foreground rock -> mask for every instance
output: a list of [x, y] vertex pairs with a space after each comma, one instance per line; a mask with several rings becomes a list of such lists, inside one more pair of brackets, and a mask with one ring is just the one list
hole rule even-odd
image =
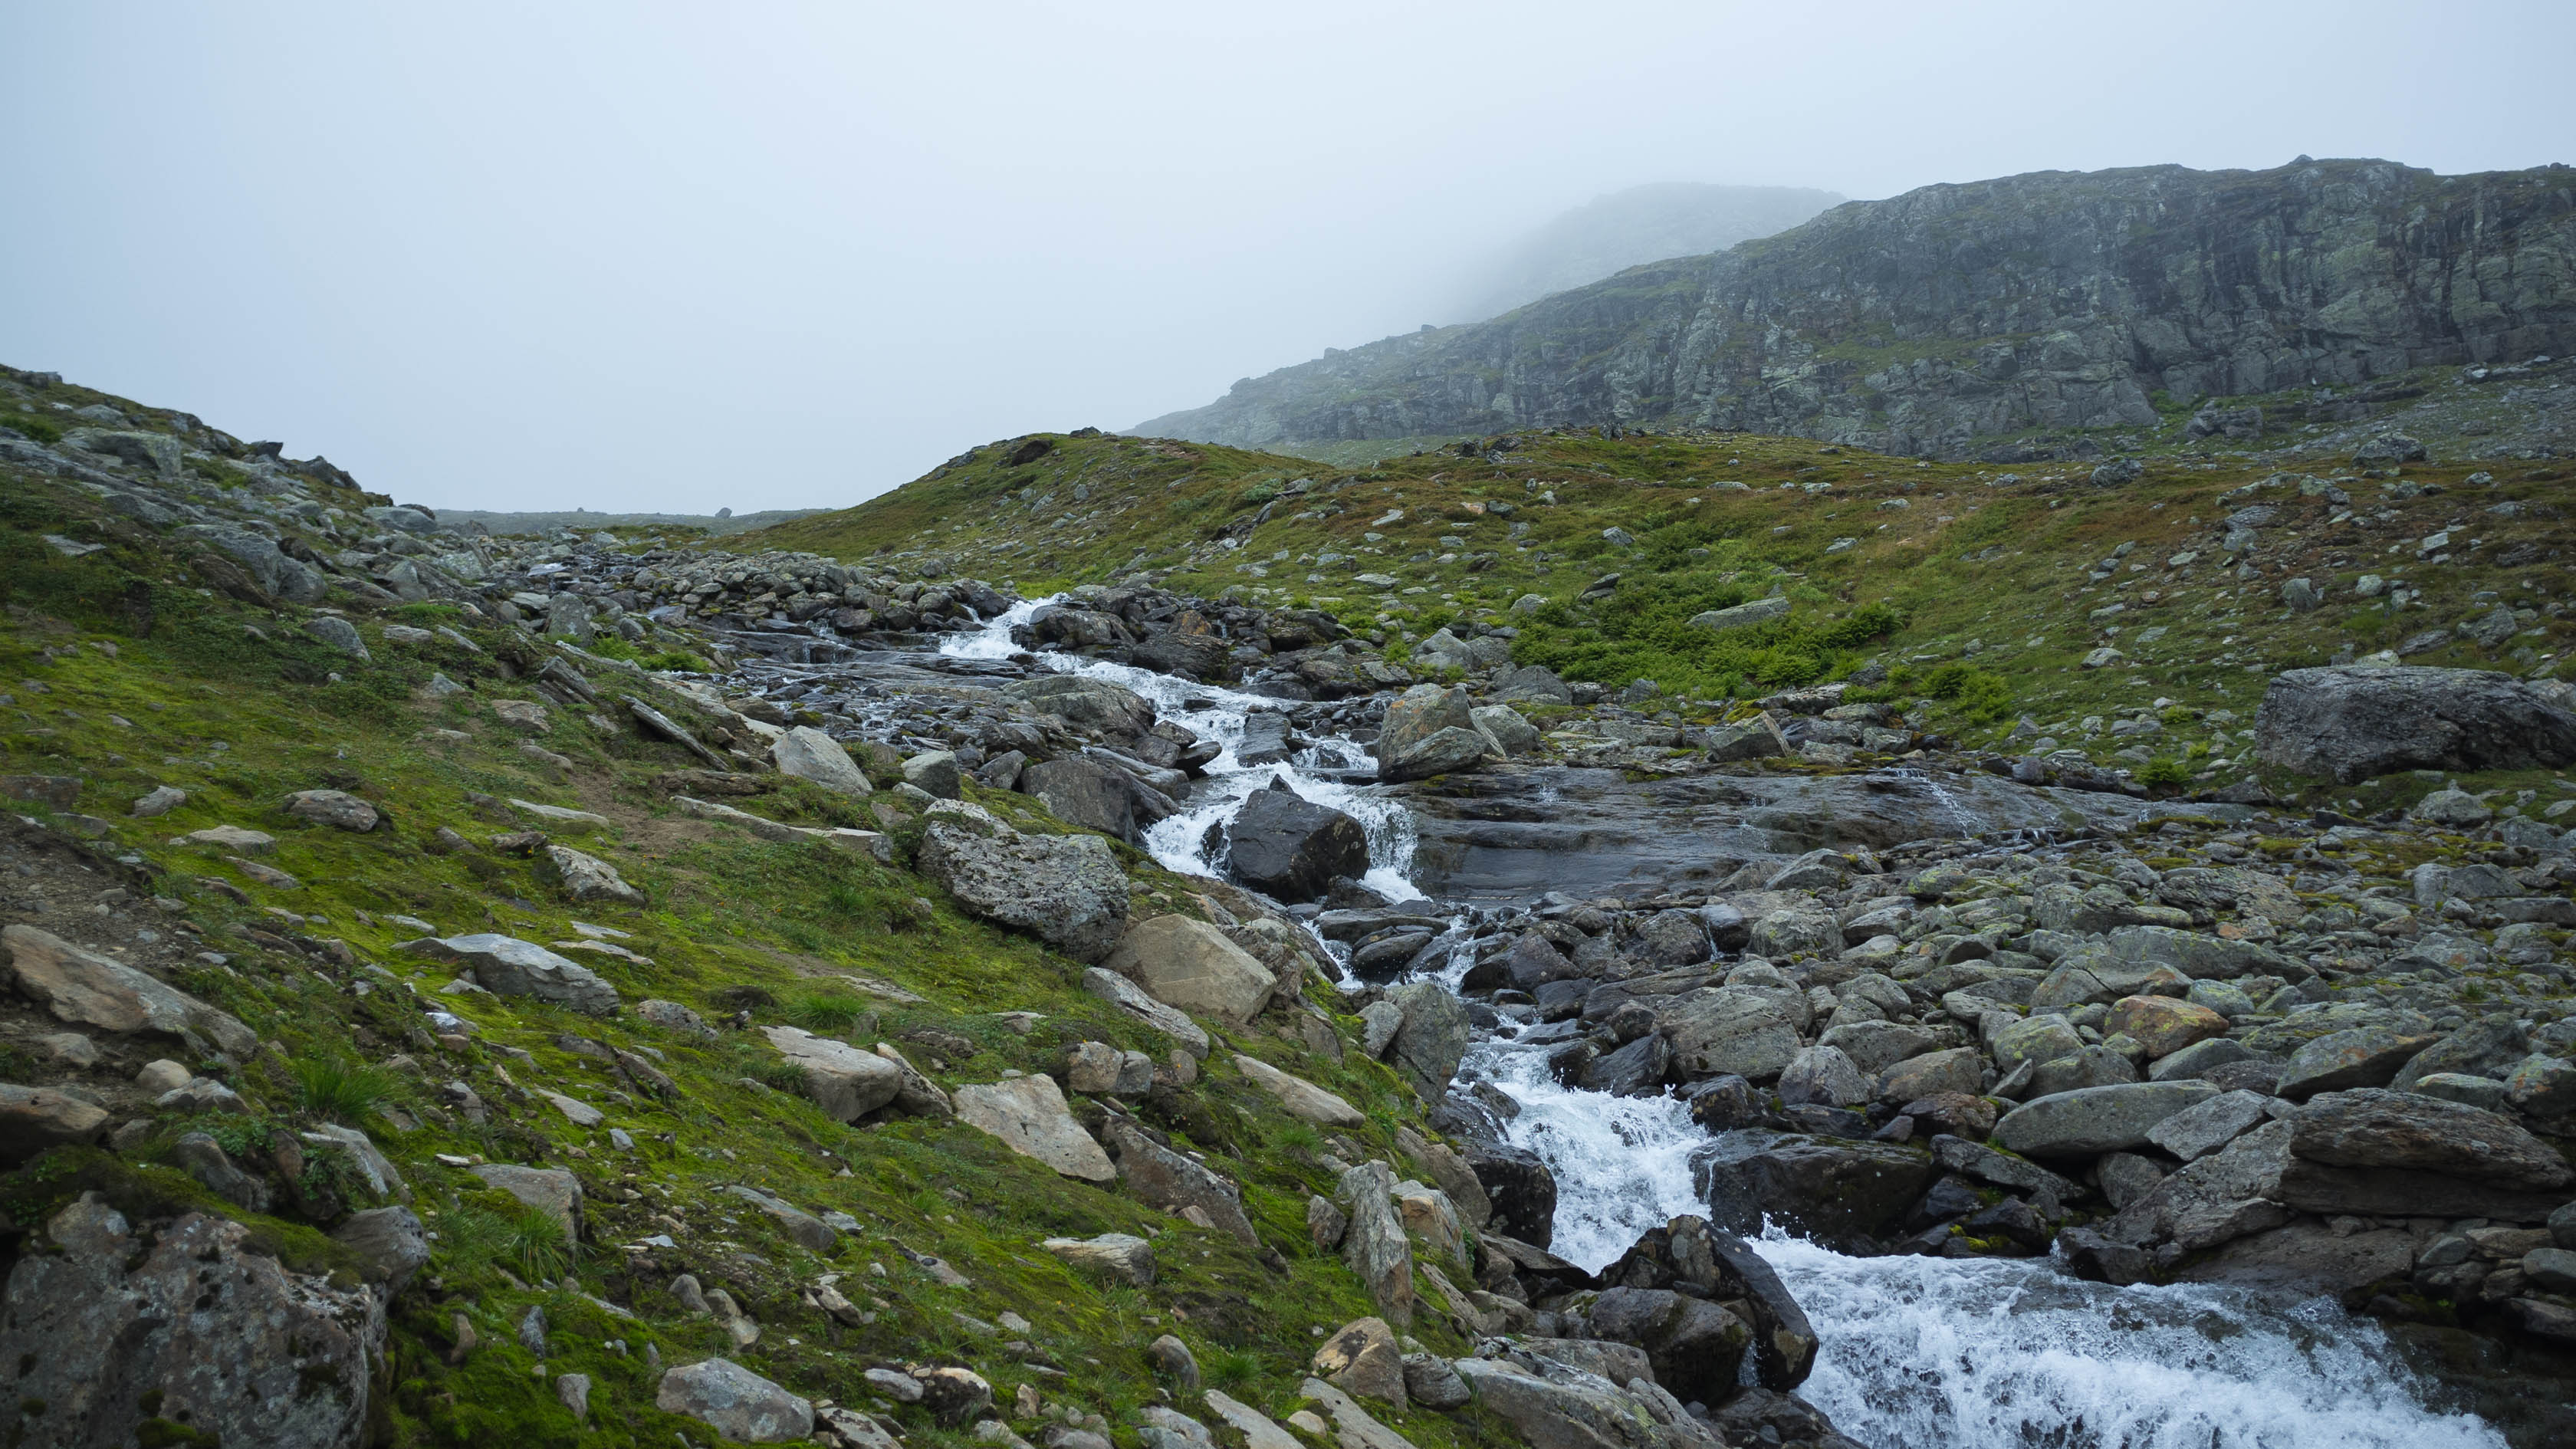
[[991, 1084], [958, 1087], [952, 1095], [958, 1120], [998, 1138], [1013, 1151], [1036, 1160], [1064, 1175], [1101, 1183], [1114, 1181], [1119, 1174], [1105, 1152], [1071, 1115], [1062, 1092], [1052, 1078], [1034, 1074]]
[[422, 938], [404, 943], [397, 949], [460, 965], [477, 985], [499, 997], [527, 997], [566, 1006], [587, 1014], [604, 1016], [616, 1013], [620, 997], [615, 987], [594, 971], [533, 943], [488, 932], [447, 938]]
[[776, 1443], [808, 1438], [813, 1432], [814, 1414], [811, 1402], [728, 1360], [715, 1358], [672, 1369], [664, 1374], [656, 1393], [656, 1406], [664, 1412], [689, 1416], [709, 1425], [730, 1441], [748, 1443]]
[[139, 970], [31, 926], [14, 924], [0, 929], [0, 947], [5, 947], [15, 983], [22, 994], [46, 1008], [59, 1021], [115, 1032], [150, 1032], [177, 1038], [200, 1049], [245, 1058], [258, 1047], [258, 1036], [239, 1020]]
[[2485, 671], [2398, 666], [2338, 666], [2285, 671], [2272, 679], [2257, 715], [2257, 754], [2268, 765], [2347, 784], [2409, 768], [2466, 771], [2562, 766], [2576, 761], [2576, 716], [2509, 675]]
[[26, 1442], [56, 1444], [178, 1443], [167, 1426], [180, 1425], [203, 1441], [297, 1449], [346, 1449], [362, 1442], [368, 1417], [371, 1361], [383, 1352], [386, 1324], [381, 1300], [374, 1290], [296, 1273], [253, 1247], [249, 1228], [193, 1212], [154, 1232], [143, 1232], [93, 1193], [56, 1214], [44, 1231], [57, 1252], [24, 1255], [10, 1273], [0, 1328], [0, 1354], [19, 1368], [13, 1380]]
[[1237, 880], [1282, 902], [1296, 903], [1321, 899], [1336, 877], [1358, 877], [1368, 871], [1368, 841], [1358, 821], [1345, 813], [1308, 802], [1280, 784], [1251, 793], [1226, 828], [1227, 864]]
[[968, 912], [1031, 933], [1082, 962], [1098, 962], [1115, 948], [1125, 931], [1128, 911], [1127, 882], [1107, 841], [1093, 835], [1027, 836], [987, 816], [942, 813], [935, 815], [924, 832], [917, 859], [922, 874], [949, 891]]

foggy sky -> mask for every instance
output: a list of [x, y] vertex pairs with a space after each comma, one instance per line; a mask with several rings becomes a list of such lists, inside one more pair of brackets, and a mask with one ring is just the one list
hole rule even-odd
[[1861, 198], [2021, 171], [2149, 164], [2268, 168], [2299, 154], [2386, 157], [2452, 174], [2576, 159], [2564, 81], [2576, 6], [2558, 3], [2173, 4], [2117, 8], [2030, 4], [1201, 4], [347, 6], [24, 1], [0, 8], [0, 362], [46, 370], [347, 466], [369, 487], [438, 506], [687, 511], [845, 505], [903, 482], [969, 445], [1033, 430], [1122, 426], [1217, 397], [1236, 379], [1417, 326], [1465, 262], [1564, 209], [1627, 186], [1663, 180], [1814, 186]]

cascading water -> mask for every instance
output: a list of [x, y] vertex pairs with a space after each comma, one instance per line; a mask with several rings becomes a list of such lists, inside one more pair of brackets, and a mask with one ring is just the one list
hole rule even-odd
[[[1393, 901], [1422, 900], [1408, 873], [1417, 838], [1413, 819], [1404, 806], [1332, 775], [1361, 768], [1370, 760], [1365, 747], [1340, 737], [1320, 741], [1283, 762], [1246, 766], [1235, 757], [1250, 711], [1278, 709], [1278, 700], [1189, 681], [1139, 667], [1051, 652], [1032, 655], [1045, 669], [1104, 680], [1132, 690], [1151, 703], [1159, 715], [1182, 722], [1223, 749], [1192, 789], [1181, 812], [1147, 829], [1144, 845], [1162, 866], [1185, 873], [1214, 874], [1203, 847], [1210, 827], [1230, 819], [1247, 796], [1280, 780], [1303, 799], [1349, 814], [1360, 823], [1368, 841], [1370, 868], [1361, 882]], [[1012, 628], [1028, 623], [1035, 612], [1062, 595], [1017, 603], [978, 630], [945, 636], [938, 651], [944, 656], [966, 659], [1004, 659], [1023, 652], [1012, 640]]]
[[2376, 1325], [2344, 1314], [2329, 1302], [2285, 1303], [2242, 1288], [2201, 1285], [2117, 1289], [2070, 1278], [2043, 1261], [1852, 1258], [1776, 1233], [1753, 1245], [1780, 1273], [1821, 1337], [1820, 1359], [1801, 1392], [1847, 1434], [1876, 1449], [1937, 1445], [1947, 1449], [2467, 1449], [2502, 1449], [2503, 1435], [2473, 1417], [2433, 1412]]
[[[2482, 1421], [2426, 1408], [2423, 1389], [2377, 1328], [2321, 1300], [2300, 1305], [2225, 1286], [2111, 1287], [2074, 1280], [2045, 1261], [1849, 1257], [1774, 1231], [1754, 1243], [1804, 1307], [1824, 1346], [1802, 1393], [1851, 1438], [1876, 1449], [2502, 1449], [2503, 1437]], [[1499, 1037], [1475, 1045], [1466, 1068], [1519, 1102], [1506, 1136], [1548, 1163], [1558, 1183], [1553, 1251], [1589, 1269], [1615, 1261], [1645, 1230], [1706, 1207], [1694, 1191], [1689, 1155], [1708, 1138], [1673, 1097], [1617, 1097], [1558, 1084], [1540, 1052]], [[1243, 767], [1234, 756], [1247, 712], [1276, 702], [1135, 668], [1060, 654], [1038, 654], [1042, 666], [1121, 683], [1224, 747], [1182, 812], [1149, 832], [1148, 847], [1169, 868], [1206, 874], [1200, 838], [1252, 791], [1283, 777], [1299, 795], [1358, 817], [1370, 837], [1370, 886], [1398, 900], [1423, 898], [1407, 877], [1415, 832], [1402, 804], [1309, 771], [1363, 762], [1366, 750], [1346, 740], [1320, 743], [1295, 764]], [[1002, 660], [1020, 652], [1009, 632], [1050, 600], [1033, 600], [941, 645], [944, 656]], [[1453, 958], [1442, 973], [1453, 985], [1465, 962]], [[1937, 781], [1924, 780], [1969, 825]]]

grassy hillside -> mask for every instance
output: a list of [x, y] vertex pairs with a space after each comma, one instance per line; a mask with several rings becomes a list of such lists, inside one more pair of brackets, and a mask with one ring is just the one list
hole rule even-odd
[[[361, 662], [306, 635], [307, 610], [244, 601], [208, 584], [240, 577], [58, 480], [0, 467], [0, 774], [8, 791], [10, 884], [0, 915], [120, 956], [241, 1019], [262, 1041], [246, 1061], [200, 1060], [173, 1041], [100, 1035], [105, 1058], [85, 1069], [46, 1055], [61, 1024], [13, 1001], [0, 1022], [0, 1078], [69, 1083], [115, 1107], [115, 1148], [57, 1147], [0, 1176], [0, 1209], [17, 1235], [94, 1189], [139, 1223], [201, 1208], [243, 1220], [290, 1266], [350, 1275], [354, 1259], [320, 1230], [367, 1198], [338, 1154], [310, 1147], [294, 1202], [259, 1214], [219, 1200], [173, 1162], [178, 1138], [203, 1129], [255, 1172], [299, 1133], [335, 1121], [367, 1130], [406, 1178], [435, 1255], [399, 1299], [371, 1416], [383, 1445], [704, 1443], [706, 1427], [654, 1407], [655, 1368], [724, 1354], [803, 1395], [869, 1407], [868, 1368], [957, 1363], [982, 1372], [1022, 1434], [1096, 1413], [1119, 1425], [1172, 1389], [1143, 1351], [1162, 1332], [1190, 1345], [1211, 1385], [1284, 1417], [1319, 1335], [1373, 1310], [1353, 1274], [1308, 1241], [1307, 1195], [1334, 1190], [1327, 1152], [1405, 1162], [1393, 1134], [1423, 1125], [1421, 1103], [1388, 1068], [1278, 1025], [1227, 1031], [1196, 1085], [1136, 1103], [1138, 1114], [1242, 1184], [1261, 1251], [1105, 1188], [1062, 1177], [971, 1127], [925, 1118], [847, 1127], [810, 1104], [777, 1054], [731, 1021], [790, 1022], [858, 1043], [893, 1042], [944, 1088], [1047, 1070], [1085, 1039], [1168, 1057], [1172, 1044], [1079, 989], [1080, 964], [970, 916], [904, 864], [921, 823], [889, 795], [864, 805], [771, 775], [755, 808], [773, 818], [889, 831], [895, 863], [817, 845], [769, 844], [679, 813], [667, 772], [696, 764], [680, 747], [554, 709], [552, 730], [533, 742], [495, 716], [496, 702], [538, 699], [530, 639], [443, 603], [343, 607], [373, 656]], [[499, 932], [561, 949], [617, 985], [630, 1009], [613, 1018], [446, 988], [456, 971], [394, 948], [429, 933]], [[1232, 1045], [1326, 1086], [1369, 1114], [1368, 1126], [1330, 1134], [1291, 1118], [1228, 1063]], [[580, 1242], [466, 1170], [485, 1161], [571, 1169], [588, 1199]], [[1160, 1280], [1140, 1289], [1085, 1277], [1035, 1245], [1115, 1231], [1155, 1238]], [[168, 1054], [239, 1092], [239, 1112], [202, 1118], [155, 1107], [128, 1085], [144, 1060]], [[828, 1252], [802, 1247], [729, 1189], [741, 1184], [858, 1221]], [[610, 861], [647, 903], [573, 902], [540, 847], [547, 839]], [[386, 817], [363, 834], [305, 821], [282, 808], [291, 791], [354, 792]], [[1192, 887], [1121, 845], [1139, 914], [1204, 911]], [[748, 1347], [670, 1292], [680, 1271], [727, 1290], [760, 1328]], [[1427, 1449], [1492, 1437], [1481, 1418], [1418, 1411], [1390, 1417]], [[1036, 832], [1065, 830], [1027, 797], [967, 787], [970, 798]], [[647, 996], [682, 1002], [719, 1028], [705, 1036], [640, 1019], [631, 1006]], [[178, 843], [191, 832], [229, 824], [273, 836], [271, 850]], [[629, 674], [619, 680], [702, 732], [710, 717]], [[911, 1409], [902, 1414], [915, 1447], [972, 1442]], [[591, 1376], [587, 1424], [557, 1399], [556, 1375]], [[138, 819], [128, 804], [164, 785], [187, 793], [175, 811]], [[840, 1322], [816, 1303], [829, 1274], [865, 1319]], [[1411, 1331], [1451, 1354], [1468, 1345], [1429, 1313]], [[539, 1305], [549, 1324], [543, 1356], [521, 1345], [520, 1324]], [[158, 1444], [200, 1443], [185, 1426], [155, 1419]], [[327, 487], [320, 501], [353, 514], [370, 499]], [[588, 811], [593, 819], [540, 818], [517, 801]], [[54, 400], [144, 408], [57, 385]], [[387, 635], [446, 625], [470, 643]], [[666, 1082], [604, 1054], [640, 1054]], [[430, 1006], [466, 1023], [433, 1035]], [[606, 1114], [584, 1123], [554, 1093]]]
[[[1298, 458], [1166, 440], [1041, 435], [986, 446], [884, 497], [749, 536], [850, 558], [943, 559], [956, 570], [1043, 590], [1156, 569], [1177, 589], [1323, 607], [1396, 651], [1443, 625], [1514, 627], [1514, 658], [1618, 687], [1640, 677], [1700, 698], [1740, 697], [1883, 666], [1891, 694], [1934, 696], [1950, 728], [1998, 732], [2022, 713], [2049, 727], [2150, 704], [2248, 715], [2272, 672], [2403, 647], [2406, 661], [2545, 673], [2561, 668], [2571, 636], [2567, 522], [2576, 469], [2560, 461], [2323, 468], [2288, 475], [2254, 459], [2154, 459], [2128, 483], [2095, 484], [2092, 463], [1931, 464], [1802, 440], [1727, 434], [1610, 437], [1589, 430], [1515, 435], [1389, 458], [1361, 472], [1337, 472]], [[1777, 592], [1794, 605], [1787, 620], [1718, 634], [1688, 625], [1693, 615]], [[2313, 608], [2286, 604], [2284, 587], [2301, 578], [2317, 592]], [[2229, 518], [2257, 525], [2230, 542]]]

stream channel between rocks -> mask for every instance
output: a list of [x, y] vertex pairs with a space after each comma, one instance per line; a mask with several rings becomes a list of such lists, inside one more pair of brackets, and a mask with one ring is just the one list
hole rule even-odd
[[[2490, 1425], [2442, 1406], [2375, 1323], [2349, 1315], [2328, 1298], [2297, 1301], [2234, 1285], [2112, 1287], [2077, 1279], [2047, 1260], [1850, 1257], [1772, 1228], [1753, 1243], [1797, 1297], [1823, 1342], [1815, 1370], [1799, 1392], [1870, 1449], [2461, 1449], [2506, 1443]], [[761, 662], [744, 683], [852, 681], [893, 697], [921, 684], [994, 686], [1045, 671], [1083, 674], [1125, 686], [1223, 750], [1179, 798], [1182, 810], [1146, 830], [1143, 844], [1168, 869], [1210, 876], [1203, 842], [1254, 791], [1282, 781], [1301, 798], [1354, 816], [1367, 833], [1371, 890], [1465, 925], [1474, 912], [1535, 905], [1544, 892], [1597, 890], [1642, 876], [1664, 876], [1712, 830], [1758, 842], [1822, 818], [1860, 844], [1891, 829], [1947, 835], [2043, 828], [2058, 823], [2023, 801], [1957, 797], [1928, 777], [1897, 770], [1797, 795], [1743, 779], [1665, 792], [1664, 801], [1689, 814], [1690, 829], [1672, 829], [1634, 801], [1585, 806], [1595, 817], [1578, 827], [1547, 819], [1547, 803], [1598, 787], [1570, 769], [1515, 802], [1503, 830], [1450, 829], [1373, 783], [1370, 747], [1348, 738], [1318, 737], [1282, 762], [1246, 766], [1236, 756], [1249, 710], [1279, 708], [1280, 701], [1067, 653], [1026, 654], [1010, 632], [1050, 599], [1021, 602], [977, 630], [944, 636], [933, 653], [873, 653], [835, 663]], [[1597, 1271], [1677, 1214], [1709, 1212], [1690, 1159], [1710, 1138], [1673, 1096], [1625, 1097], [1563, 1086], [1508, 1019], [1473, 1043], [1462, 1070], [1520, 1104], [1507, 1137], [1546, 1162], [1557, 1182], [1553, 1252]], [[1902, 828], [1872, 818], [1889, 800], [1909, 805]]]

